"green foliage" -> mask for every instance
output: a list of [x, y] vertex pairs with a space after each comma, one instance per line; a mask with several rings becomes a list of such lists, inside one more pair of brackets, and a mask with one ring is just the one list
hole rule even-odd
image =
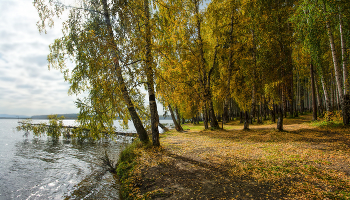
[[335, 112], [325, 112], [323, 119], [317, 121], [309, 122], [314, 126], [324, 128], [332, 128], [343, 127], [344, 125], [342, 121], [342, 119], [341, 112], [337, 111], [333, 111]]
[[[169, 105], [177, 107], [181, 116], [188, 119], [199, 114], [207, 113], [209, 107], [215, 114], [220, 115], [224, 112], [223, 106], [231, 97], [242, 111], [249, 111], [262, 101], [273, 104], [295, 105], [290, 101], [298, 99], [297, 108], [305, 95], [300, 92], [300, 86], [308, 86], [309, 68], [310, 62], [315, 65], [318, 77], [323, 82], [322, 87], [318, 83], [318, 93], [329, 91], [333, 81], [332, 56], [329, 46], [329, 38], [325, 22], [329, 22], [336, 45], [340, 44], [339, 29], [339, 13], [343, 16], [343, 30], [346, 44], [350, 47], [350, 6], [344, 1], [291, 0], [287, 1], [261, 0], [212, 0], [204, 10], [199, 8], [204, 1], [180, 0], [111, 1], [105, 11], [101, 1], [85, 0], [77, 2], [77, 7], [68, 6], [49, 0], [35, 0], [34, 5], [38, 10], [41, 20], [38, 25], [40, 32], [53, 25], [53, 18], [69, 13], [63, 27], [63, 37], [57, 39], [50, 47], [49, 68], [59, 69], [71, 86], [69, 90], [70, 94], [88, 93], [88, 97], [77, 100], [76, 104], [80, 111], [79, 116], [80, 129], [75, 130], [77, 137], [101, 138], [106, 133], [114, 132], [113, 121], [119, 117], [123, 120], [121, 126], [127, 129], [130, 118], [129, 108], [134, 107], [147, 131], [150, 127], [150, 109], [145, 104], [145, 96], [139, 88], [143, 87], [152, 90], [154, 84], [157, 98], [165, 107]], [[76, 64], [73, 69], [65, 65], [68, 58]], [[107, 10], [110, 16], [119, 16], [110, 19], [110, 27], [105, 17]], [[125, 96], [129, 96], [130, 101], [125, 101]], [[336, 54], [341, 53], [338, 47]], [[84, 132], [87, 128], [91, 132]], [[40, 128], [34, 132], [40, 132]]]
[[40, 136], [45, 134], [55, 140], [58, 140], [60, 136], [68, 137], [67, 136], [67, 130], [63, 126], [63, 122], [64, 116], [58, 117], [56, 116], [58, 115], [49, 115], [48, 117], [49, 121], [50, 122], [46, 123], [43, 122], [39, 124], [33, 124], [31, 119], [25, 120], [20, 122], [20, 124], [15, 128], [19, 131], [23, 130], [27, 133], [26, 134], [29, 132], [33, 132], [34, 136]]
[[51, 136], [53, 139], [58, 140], [60, 136], [61, 136], [63, 132], [62, 127], [63, 129], [63, 121], [64, 117], [62, 116], [58, 118], [57, 115], [49, 115], [48, 117], [49, 121], [46, 132], [47, 136]]

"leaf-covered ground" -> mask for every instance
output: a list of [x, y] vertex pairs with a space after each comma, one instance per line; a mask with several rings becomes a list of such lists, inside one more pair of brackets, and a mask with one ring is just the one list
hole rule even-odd
[[136, 149], [138, 155], [136, 165], [133, 169], [130, 184], [132, 191], [130, 195], [134, 198], [144, 195], [153, 199], [350, 199], [350, 127], [318, 127], [310, 125], [310, 115], [304, 115], [297, 119], [285, 119], [285, 131], [281, 132], [275, 130], [275, 124], [269, 125], [251, 125], [249, 131], [240, 130], [243, 126], [234, 121], [224, 126], [224, 130], [203, 131], [201, 126], [185, 125], [187, 131], [182, 133], [171, 131], [161, 136], [161, 149], [143, 148]]

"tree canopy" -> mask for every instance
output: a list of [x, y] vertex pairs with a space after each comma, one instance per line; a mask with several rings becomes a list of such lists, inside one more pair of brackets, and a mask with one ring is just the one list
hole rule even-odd
[[[315, 102], [317, 97], [319, 116], [326, 110], [328, 114], [334, 110], [339, 110], [342, 114], [344, 124], [349, 124], [350, 97], [349, 90], [348, 67], [350, 39], [350, 5], [344, 0], [337, 1], [321, 0], [214, 0], [205, 3], [200, 0], [129, 0], [125, 1], [113, 0], [82, 0], [69, 5], [50, 0], [34, 0], [34, 5], [37, 9], [40, 17], [38, 27], [40, 31], [53, 26], [55, 17], [64, 17], [63, 37], [57, 39], [50, 47], [51, 52], [48, 56], [49, 68], [60, 69], [66, 79], [71, 85], [69, 94], [88, 93], [87, 98], [77, 100], [76, 105], [80, 109], [79, 120], [82, 127], [90, 129], [92, 137], [100, 137], [103, 132], [113, 132], [113, 121], [118, 117], [123, 118], [123, 126], [127, 126], [128, 119], [133, 120], [141, 141], [148, 142], [147, 130], [152, 133], [152, 141], [154, 145], [159, 146], [158, 115], [156, 100], [170, 110], [172, 114], [185, 119], [203, 118], [205, 128], [219, 128], [218, 120], [228, 121], [245, 113], [245, 121], [251, 123], [257, 118], [260, 124], [263, 115], [270, 114], [272, 119], [278, 114], [277, 128], [283, 131], [283, 117], [288, 114], [293, 117], [311, 107], [311, 93]], [[145, 95], [140, 91], [143, 86], [148, 92], [149, 106], [145, 105]], [[71, 71], [66, 65], [68, 58], [76, 65]]]

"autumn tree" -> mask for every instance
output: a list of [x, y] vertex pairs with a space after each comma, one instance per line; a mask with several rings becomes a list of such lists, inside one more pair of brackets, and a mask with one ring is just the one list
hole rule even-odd
[[[140, 56], [133, 53], [138, 50], [134, 43], [124, 39], [132, 36], [136, 26], [132, 10], [128, 10], [132, 4], [127, 5], [122, 2], [114, 2], [114, 4], [109, 4], [107, 0], [95, 1], [86, 1], [76, 6], [69, 6], [56, 2], [38, 1], [34, 1], [34, 4], [37, 8], [42, 21], [39, 24], [39, 30], [44, 30], [46, 25], [53, 26], [53, 16], [60, 16], [68, 13], [68, 18], [64, 24], [63, 37], [55, 41], [50, 48], [51, 52], [48, 58], [50, 67], [60, 69], [65, 75], [65, 79], [71, 83], [70, 92], [76, 94], [87, 91], [90, 97], [77, 101], [77, 105], [80, 110], [79, 120], [83, 127], [88, 127], [96, 131], [91, 131], [92, 134], [101, 134], [101, 130], [113, 131], [113, 120], [118, 117], [122, 118], [125, 126], [129, 118], [131, 118], [142, 142], [148, 142], [148, 137], [142, 121], [147, 119], [148, 114], [144, 105], [144, 97], [138, 89], [138, 84], [144, 80], [142, 76], [147, 68], [137, 64], [140, 60]], [[76, 64], [70, 75], [65, 62], [68, 57]], [[110, 16], [120, 16], [116, 18]], [[155, 146], [160, 143], [155, 142]], [[152, 98], [152, 91], [150, 95]]]

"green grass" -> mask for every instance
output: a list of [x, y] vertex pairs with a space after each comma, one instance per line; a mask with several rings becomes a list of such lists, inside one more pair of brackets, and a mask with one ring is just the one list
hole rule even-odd
[[310, 122], [310, 125], [317, 127], [324, 128], [332, 128], [341, 127], [345, 125], [340, 121], [327, 121], [321, 120], [319, 121], [314, 121]]

